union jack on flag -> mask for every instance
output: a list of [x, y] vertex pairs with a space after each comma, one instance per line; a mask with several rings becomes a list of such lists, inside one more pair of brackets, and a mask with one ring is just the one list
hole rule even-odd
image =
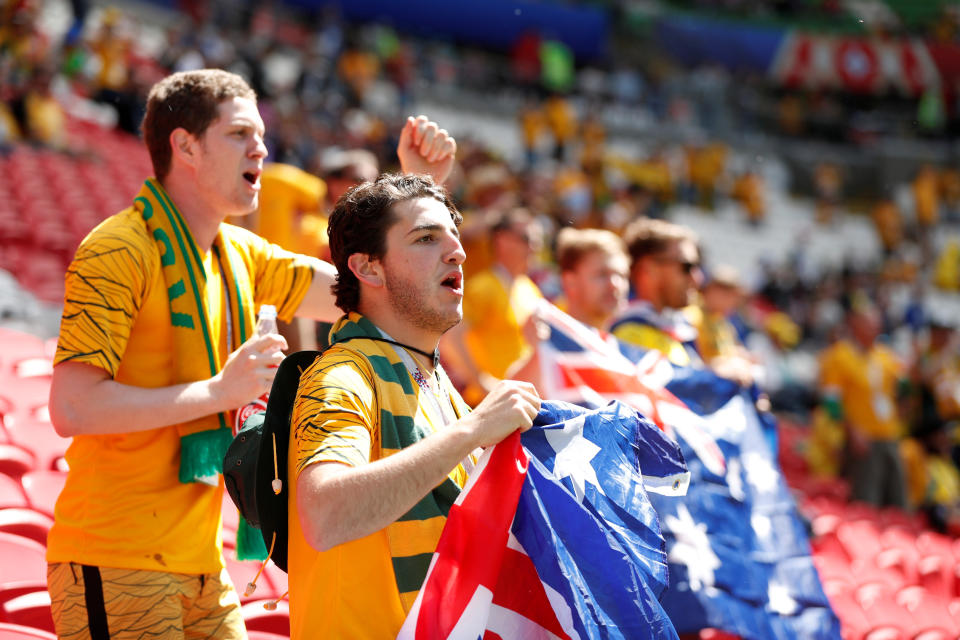
[[606, 339], [549, 304], [542, 305], [541, 317], [550, 328], [550, 337], [539, 344], [542, 394], [592, 406], [617, 398], [633, 406], [676, 436], [691, 474], [689, 491], [681, 498], [665, 500], [652, 493], [650, 497], [662, 524], [668, 557], [670, 585], [660, 600], [681, 634], [714, 627], [752, 640], [831, 639], [840, 637], [839, 622], [830, 607], [811, 559], [808, 537], [761, 428], [758, 414], [749, 392], [705, 369], [674, 366], [659, 354], [621, 344], [612, 337]]
[[449, 514], [426, 579], [398, 637], [405, 640], [467, 639], [475, 640], [623, 638], [632, 640], [677, 639], [677, 632], [658, 600], [668, 582], [665, 551], [657, 517], [646, 492], [680, 496], [686, 489], [688, 476], [679, 447], [634, 410], [617, 402], [593, 412], [567, 403], [544, 402], [533, 427], [522, 435], [514, 434], [485, 453]]
[[702, 417], [692, 411], [665, 387], [673, 375], [673, 367], [661, 353], [631, 348], [610, 335], [602, 336], [546, 301], [542, 301], [538, 310], [539, 318], [549, 327], [550, 335], [538, 345], [543, 397], [565, 401], [593, 408], [601, 407], [613, 400], [618, 400], [635, 408], [655, 423], [669, 435], [682, 437], [712, 474], [723, 475], [726, 466], [723, 453], [707, 432]]

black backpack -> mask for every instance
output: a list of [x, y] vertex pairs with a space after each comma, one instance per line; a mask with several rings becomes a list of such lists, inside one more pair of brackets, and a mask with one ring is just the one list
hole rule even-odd
[[273, 382], [265, 412], [254, 414], [247, 419], [225, 454], [223, 472], [226, 489], [241, 515], [252, 527], [259, 529], [272, 560], [283, 571], [287, 572], [288, 540], [288, 505], [289, 491], [287, 474], [288, 450], [291, 417], [301, 375], [323, 352], [310, 350], [297, 352], [286, 357], [280, 364]]

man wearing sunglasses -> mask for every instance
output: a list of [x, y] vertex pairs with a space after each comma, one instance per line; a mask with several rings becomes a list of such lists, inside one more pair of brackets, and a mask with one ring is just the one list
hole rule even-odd
[[651, 219], [640, 219], [628, 226], [624, 235], [631, 261], [630, 276], [633, 301], [613, 322], [611, 330], [616, 337], [630, 344], [663, 352], [674, 364], [685, 365], [700, 361], [695, 345], [697, 333], [683, 313], [683, 309], [694, 303], [697, 290], [702, 280], [696, 236], [690, 229], [661, 220]]

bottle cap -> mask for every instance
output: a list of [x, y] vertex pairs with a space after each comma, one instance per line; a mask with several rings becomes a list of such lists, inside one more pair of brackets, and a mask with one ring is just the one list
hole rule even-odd
[[269, 317], [276, 318], [277, 314], [276, 307], [273, 305], [263, 304], [260, 308], [258, 317]]

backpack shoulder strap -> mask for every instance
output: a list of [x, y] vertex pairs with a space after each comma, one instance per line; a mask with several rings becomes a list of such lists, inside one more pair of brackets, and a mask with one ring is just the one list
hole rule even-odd
[[289, 484], [287, 474], [291, 417], [302, 373], [321, 355], [322, 351], [301, 351], [286, 356], [279, 366], [272, 385], [263, 419], [263, 436], [259, 444], [255, 483], [256, 499], [261, 535], [273, 561], [280, 569], [287, 571], [287, 549]]

